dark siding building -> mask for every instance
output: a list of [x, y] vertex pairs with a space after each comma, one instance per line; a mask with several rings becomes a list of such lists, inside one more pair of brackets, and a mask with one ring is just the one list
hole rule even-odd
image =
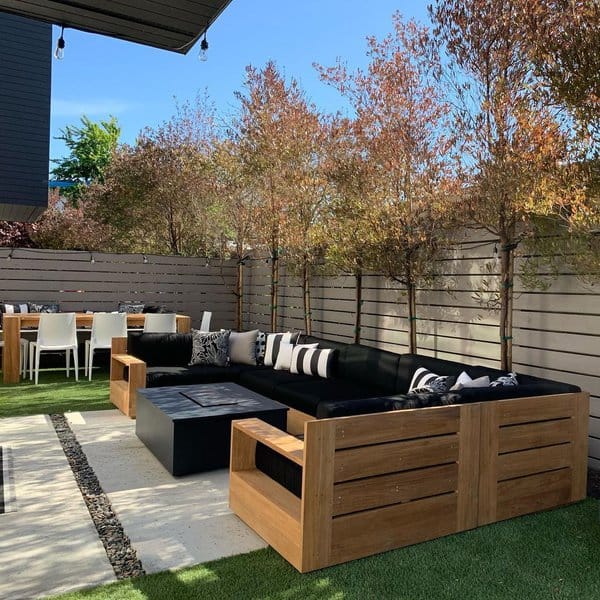
[[52, 40], [50, 24], [32, 20], [0, 12], [0, 220], [35, 221], [47, 206], [48, 190]]

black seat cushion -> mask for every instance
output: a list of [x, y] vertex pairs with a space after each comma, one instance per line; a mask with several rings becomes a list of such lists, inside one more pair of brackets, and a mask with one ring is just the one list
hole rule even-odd
[[187, 366], [190, 361], [192, 352], [192, 337], [191, 333], [147, 333], [129, 332], [127, 346], [128, 353], [144, 361], [149, 367], [160, 366], [170, 367], [183, 366]]
[[269, 367], [259, 367], [252, 369], [245, 369], [241, 370], [239, 383], [258, 393], [265, 395], [273, 399], [278, 400], [274, 395], [274, 389], [281, 384], [294, 383], [310, 381], [316, 378], [302, 374], [294, 374], [284, 370], [276, 371]]
[[317, 416], [319, 404], [323, 401], [333, 402], [361, 398], [371, 398], [384, 394], [381, 388], [371, 385], [363, 385], [350, 381], [346, 381], [339, 379], [323, 379], [311, 376], [308, 380], [303, 381], [282, 383], [276, 386], [272, 393], [272, 399], [282, 402], [295, 409], [313, 416]]
[[256, 460], [256, 467], [298, 497], [301, 497], [302, 481], [302, 468], [297, 464], [291, 461], [262, 443], [258, 442], [256, 446], [255, 456]]
[[220, 367], [214, 366], [194, 366], [190, 367], [164, 366], [147, 367], [146, 382], [147, 387], [157, 387], [181, 385], [188, 385], [209, 383], [232, 382], [238, 382], [239, 378], [240, 370], [237, 366]]
[[386, 393], [395, 393], [397, 373], [400, 355], [359, 344], [349, 344], [344, 354], [340, 355], [338, 373], [339, 377], [347, 381], [355, 382], [360, 385], [372, 387], [371, 383]]

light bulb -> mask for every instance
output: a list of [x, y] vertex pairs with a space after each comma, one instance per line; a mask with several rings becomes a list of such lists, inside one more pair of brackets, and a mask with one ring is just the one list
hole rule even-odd
[[60, 60], [64, 59], [64, 55], [65, 41], [63, 36], [64, 32], [64, 27], [62, 27], [61, 32], [61, 34], [57, 42], [56, 48], [54, 54], [55, 59]]
[[206, 32], [201, 42], [200, 47], [199, 60], [202, 62], [206, 62], [208, 59], [208, 50], [209, 46], [207, 41], [206, 38]]

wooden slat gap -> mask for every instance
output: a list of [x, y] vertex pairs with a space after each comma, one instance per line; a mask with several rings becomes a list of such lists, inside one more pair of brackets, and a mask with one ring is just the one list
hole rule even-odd
[[556, 472], [567, 471], [572, 469], [569, 465], [564, 467], [554, 468], [542, 470], [537, 472], [531, 473], [516, 477], [512, 477], [504, 479], [499, 479], [497, 483], [503, 483], [511, 481], [517, 481], [521, 479], [525, 479], [530, 478], [534, 476]]

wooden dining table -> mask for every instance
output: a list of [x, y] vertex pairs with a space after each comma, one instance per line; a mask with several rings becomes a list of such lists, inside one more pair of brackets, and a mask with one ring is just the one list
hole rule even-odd
[[[16, 383], [20, 382], [20, 355], [21, 349], [20, 342], [21, 328], [37, 329], [39, 325], [40, 313], [23, 313], [21, 314], [4, 314], [3, 318], [4, 344], [2, 355], [2, 362], [3, 380], [4, 384]], [[191, 316], [176, 314], [177, 332], [186, 333], [191, 330]], [[91, 328], [94, 314], [76, 313], [76, 328]], [[127, 313], [127, 327], [143, 327], [146, 314], [139, 314]]]

